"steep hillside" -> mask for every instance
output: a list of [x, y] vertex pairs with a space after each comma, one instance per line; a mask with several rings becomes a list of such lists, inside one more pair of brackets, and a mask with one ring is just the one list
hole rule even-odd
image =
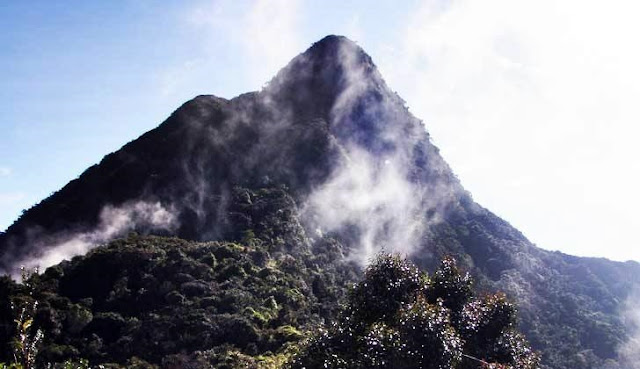
[[[130, 234], [126, 239], [117, 240], [86, 255], [57, 265], [31, 280], [31, 289], [14, 283], [7, 278], [0, 280], [0, 308], [8, 312], [9, 295], [16, 306], [30, 306], [32, 301], [38, 301], [34, 329], [42, 329], [45, 337], [38, 358], [40, 365], [81, 358], [88, 359], [93, 365], [111, 363], [121, 368], [147, 363], [165, 368], [246, 367], [256, 361], [255, 356], [265, 362], [276, 361], [285, 354], [288, 342], [299, 342], [305, 331], [335, 317], [350, 282], [356, 280], [356, 266], [342, 262], [341, 246], [334, 240], [323, 240], [324, 246], [319, 253], [311, 253], [309, 240], [297, 221], [295, 204], [282, 189], [263, 189], [257, 192], [236, 188], [233, 194], [233, 213], [246, 219], [247, 223], [237, 228], [242, 237], [236, 240], [199, 243], [177, 239]], [[9, 338], [15, 335], [12, 314], [3, 314], [0, 320], [0, 361], [10, 361]]]
[[[615, 367], [618, 347], [629, 337], [620, 311], [630, 292], [640, 283], [640, 265], [579, 258], [538, 249], [513, 227], [473, 201], [438, 152], [421, 122], [410, 114], [403, 101], [387, 87], [369, 56], [354, 43], [342, 37], [328, 36], [291, 61], [264, 89], [228, 100], [212, 96], [200, 96], [184, 104], [161, 125], [103, 159], [65, 187], [23, 214], [0, 238], [0, 268], [12, 273], [22, 264], [47, 266], [131, 231], [175, 236], [194, 241], [223, 241], [242, 240], [245, 230], [254, 228], [252, 217], [236, 209], [239, 186], [254, 194], [265, 188], [280, 188], [297, 208], [291, 221], [309, 236], [303, 244], [315, 253], [322, 252], [333, 238], [347, 262], [362, 266], [380, 249], [404, 253], [424, 269], [432, 270], [443, 255], [453, 255], [475, 278], [479, 288], [488, 291], [505, 290], [521, 305], [521, 325], [534, 347], [542, 351], [542, 365], [555, 368]], [[296, 256], [296, 249], [282, 249], [280, 253]], [[199, 247], [175, 241], [177, 247]]]

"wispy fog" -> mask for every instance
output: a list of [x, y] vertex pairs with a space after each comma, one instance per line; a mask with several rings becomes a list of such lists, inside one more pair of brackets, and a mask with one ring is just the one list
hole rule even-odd
[[[412, 119], [404, 109], [402, 102], [391, 95], [375, 70], [371, 71], [366, 62], [361, 61], [358, 49], [347, 43], [339, 51], [339, 61], [344, 72], [344, 88], [336, 99], [331, 112], [331, 125], [341, 149], [342, 159], [328, 180], [317, 188], [309, 197], [303, 208], [304, 217], [312, 219], [312, 227], [322, 234], [336, 232], [346, 235], [354, 243], [348, 257], [362, 265], [366, 265], [371, 258], [382, 249], [409, 255], [421, 246], [420, 239], [429, 226], [439, 221], [443, 212], [434, 212], [435, 216], [427, 217], [429, 209], [443, 209], [443, 204], [453, 200], [451, 188], [440, 182], [444, 179], [435, 174], [427, 183], [421, 178], [416, 179], [411, 177], [417, 168], [412, 156], [416, 147], [428, 139], [421, 122]], [[439, 157], [432, 157], [433, 173], [448, 173]]]
[[346, 150], [344, 161], [336, 171], [331, 179], [311, 195], [305, 211], [312, 212], [321, 233], [342, 230], [354, 226], [357, 238], [357, 246], [349, 255], [363, 265], [381, 249], [407, 254], [411, 253], [426, 224], [424, 216], [421, 212], [423, 192], [413, 184], [406, 180], [403, 164], [396, 161], [392, 158], [380, 160], [358, 147], [351, 147]]
[[630, 338], [617, 349], [620, 357], [621, 368], [628, 369], [636, 369], [640, 368], [640, 290], [636, 289], [630, 295], [622, 306], [622, 317], [624, 320], [625, 325], [630, 333]]
[[89, 250], [139, 227], [161, 230], [171, 230], [177, 226], [176, 219], [171, 209], [165, 207], [159, 203], [131, 202], [118, 207], [107, 206], [102, 209], [98, 226], [91, 231], [73, 234], [63, 234], [55, 236], [55, 244], [42, 249], [41, 254], [32, 256], [13, 262], [13, 269], [9, 273], [16, 279], [20, 276], [19, 267], [23, 266], [28, 269], [36, 268], [43, 270], [64, 260], [68, 260], [75, 256], [86, 254]]

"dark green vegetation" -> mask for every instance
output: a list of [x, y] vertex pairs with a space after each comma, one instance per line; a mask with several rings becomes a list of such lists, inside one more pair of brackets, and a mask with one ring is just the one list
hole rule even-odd
[[356, 369], [375, 368], [401, 369], [474, 368], [483, 367], [533, 369], [538, 368], [538, 357], [531, 349], [526, 341], [515, 329], [515, 306], [502, 294], [484, 296], [480, 298], [473, 295], [470, 277], [458, 271], [454, 259], [446, 258], [431, 278], [411, 263], [396, 256], [379, 256], [367, 270], [363, 280], [350, 293], [347, 306], [339, 322], [310, 341], [294, 360], [293, 369], [348, 368]]
[[[103, 367], [108, 368], [336, 368], [478, 368], [486, 364], [493, 368], [536, 369], [538, 358], [515, 328], [515, 307], [502, 295], [474, 296], [470, 278], [458, 270], [453, 259], [446, 258], [431, 278], [411, 263], [397, 256], [380, 255], [367, 270], [362, 281], [349, 290], [346, 307], [339, 313], [348, 282], [355, 278], [353, 267], [341, 262], [339, 247], [329, 247], [316, 255], [303, 246], [304, 238], [294, 230], [271, 229], [276, 239], [260, 238], [248, 233], [242, 243], [220, 242], [196, 243], [173, 238], [133, 235], [47, 270], [43, 275], [33, 275], [20, 286], [7, 278], [0, 279], [1, 305], [5, 309], [11, 304], [33, 308], [24, 315], [34, 326], [20, 332], [5, 330], [3, 342], [23, 334], [25, 343], [33, 342], [33, 354], [20, 368], [46, 367], [71, 368]], [[9, 345], [6, 341], [0, 360], [9, 361]], [[339, 316], [339, 322], [326, 330], [321, 327]], [[9, 314], [3, 316], [2, 325], [11, 326]], [[302, 341], [310, 329], [316, 332], [307, 342]], [[285, 249], [295, 249], [294, 256]]]
[[[123, 232], [175, 236], [205, 245], [159, 239], [158, 254], [164, 243], [175, 243], [176, 258], [200, 263], [199, 256], [186, 251], [208, 245], [231, 247], [231, 243], [251, 252], [266, 247], [271, 261], [306, 266], [299, 274], [280, 269], [288, 282], [303, 281], [313, 293], [307, 305], [299, 315], [259, 327], [254, 321], [258, 343], [238, 349], [245, 354], [271, 351], [270, 340], [279, 340], [272, 330], [288, 325], [303, 331], [302, 325], [325, 316], [321, 311], [335, 311], [336, 298], [345, 294], [346, 265], [335, 263], [362, 246], [361, 238], [370, 237], [371, 244], [388, 248], [412, 246], [409, 258], [422, 269], [433, 272], [444, 255], [454, 255], [461, 268], [470, 272], [480, 293], [504, 292], [519, 305], [519, 326], [541, 356], [541, 367], [559, 369], [617, 368], [617, 349], [630, 335], [620, 313], [629, 292], [640, 285], [640, 267], [636, 262], [620, 263], [599, 259], [580, 258], [538, 249], [513, 227], [473, 201], [438, 152], [421, 122], [408, 111], [401, 99], [388, 88], [369, 56], [350, 40], [330, 35], [293, 60], [263, 90], [228, 99], [200, 95], [177, 109], [164, 123], [110, 155], [33, 208], [0, 235], [0, 270], [17, 270], [22, 261], [43, 255], [76, 235], [113, 225], [101, 215], [105, 207], [124, 208], [137, 203], [160, 204], [176, 216], [175, 228], [159, 228], [134, 218]], [[58, 303], [82, 316], [86, 310], [99, 307], [87, 327], [119, 326], [110, 339], [95, 340], [78, 325], [67, 333], [67, 315], [53, 316], [51, 339], [61, 348], [46, 354], [64, 357], [67, 347], [74, 347], [80, 354], [109, 361], [123, 359], [135, 345], [117, 341], [131, 336], [127, 331], [144, 320], [136, 314], [136, 306], [145, 307], [147, 293], [164, 302], [157, 308], [175, 321], [176, 326], [157, 339], [176, 355], [190, 339], [191, 325], [200, 309], [217, 309], [219, 301], [205, 308], [193, 290], [223, 296], [218, 275], [228, 272], [242, 288], [255, 277], [244, 268], [243, 259], [229, 268], [180, 280], [179, 275], [195, 272], [175, 264], [169, 276], [155, 277], [174, 286], [172, 298], [162, 286], [149, 290], [139, 272], [133, 256], [100, 271], [112, 279], [102, 279], [89, 270], [75, 272], [84, 262], [65, 263], [44, 274], [42, 288], [52, 289], [42, 297], [44, 307]], [[389, 162], [396, 170], [394, 177], [409, 191], [390, 195], [386, 202], [373, 204], [362, 217], [350, 217], [332, 230], [324, 226], [328, 217], [316, 217], [309, 205], [316, 194], [337, 178], [359, 157], [365, 153], [375, 178]], [[399, 216], [406, 216], [408, 221], [423, 225], [408, 244], [389, 242], [388, 234], [403, 233], [408, 225], [392, 223]], [[241, 312], [223, 312], [248, 320], [246, 306], [261, 314], [259, 308], [268, 296], [258, 290]], [[165, 264], [172, 264], [172, 257], [151, 253]], [[91, 254], [87, 262], [108, 251], [104, 249]], [[101, 298], [83, 295], [95, 290], [103, 294]], [[324, 300], [313, 290], [331, 293]], [[163, 314], [156, 313], [147, 319], [165, 319]], [[305, 279], [319, 272], [323, 279]], [[139, 354], [153, 362], [148, 351]], [[409, 209], [393, 208], [397, 204], [405, 204]], [[290, 239], [278, 234], [298, 234]], [[395, 212], [385, 215], [389, 204]], [[252, 260], [252, 268], [264, 268]], [[211, 340], [222, 337], [213, 332]], [[320, 227], [324, 236], [315, 236]], [[294, 233], [277, 230], [297, 229]], [[344, 206], [352, 199], [346, 196]]]
[[[131, 235], [126, 239], [115, 241], [88, 254], [48, 269], [44, 274], [31, 277], [28, 285], [18, 285], [7, 278], [0, 279], [2, 327], [13, 327], [9, 304], [28, 306], [35, 300], [39, 301], [35, 315], [34, 328], [44, 331], [44, 340], [38, 356], [39, 364], [63, 362], [68, 359], [86, 358], [91, 364], [114, 363], [122, 367], [158, 365], [164, 368], [234, 368], [255, 367], [258, 363], [276, 365], [286, 357], [289, 342], [298, 342], [306, 330], [336, 316], [348, 282], [356, 279], [355, 268], [342, 262], [341, 248], [329, 241], [318, 253], [311, 254], [308, 241], [292, 216], [289, 198], [281, 190], [265, 190], [255, 193], [238, 189], [236, 211], [251, 220], [251, 215], [259, 214], [253, 228], [246, 230], [239, 241], [196, 243], [174, 238]], [[8, 342], [16, 333], [6, 328], [2, 333], [2, 361], [10, 361]]]

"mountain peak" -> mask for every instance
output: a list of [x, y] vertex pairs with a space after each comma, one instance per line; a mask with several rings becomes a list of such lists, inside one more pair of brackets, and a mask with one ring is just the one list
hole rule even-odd
[[[359, 67], [363, 67], [370, 70], [375, 70], [376, 68], [370, 56], [355, 42], [344, 36], [334, 35], [329, 35], [314, 43], [304, 53], [300, 54], [299, 58], [308, 60], [314, 63], [316, 67], [331, 67], [338, 68], [341, 72], [345, 69], [353, 69]], [[292, 63], [296, 62], [297, 57]]]
[[357, 44], [346, 36], [339, 35], [335, 35], [331, 34], [333, 35], [328, 35], [321, 39], [313, 43], [313, 45], [329, 44], [342, 43], [347, 43], [355, 45]]
[[[307, 111], [324, 112], [330, 111], [339, 96], [356, 84], [365, 89], [373, 90], [386, 85], [371, 58], [364, 50], [353, 41], [344, 36], [330, 35], [314, 43], [304, 52], [294, 58], [269, 82], [268, 86], [264, 92], [274, 100], [292, 102], [296, 105], [302, 104]], [[314, 106], [307, 106], [307, 102], [312, 102]]]
[[338, 35], [328, 35], [322, 39], [313, 43], [311, 47], [302, 54], [318, 54], [323, 55], [330, 51], [336, 51], [342, 49], [348, 49], [352, 51], [358, 51], [359, 53], [366, 54], [363, 49], [358, 46], [355, 42], [344, 36]]

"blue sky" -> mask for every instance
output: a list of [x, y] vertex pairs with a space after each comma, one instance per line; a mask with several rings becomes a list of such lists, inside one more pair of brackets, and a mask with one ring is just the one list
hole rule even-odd
[[390, 86], [406, 100], [412, 112], [423, 120], [435, 143], [476, 200], [516, 226], [541, 247], [575, 254], [640, 260], [635, 232], [640, 226], [635, 210], [639, 205], [640, 173], [638, 135], [640, 84], [640, 58], [635, 36], [640, 32], [633, 16], [639, 9], [630, 2], [614, 0], [603, 5], [592, 1], [446, 0], [387, 1], [169, 1], [125, 0], [121, 1], [69, 1], [62, 5], [47, 1], [3, 1], [0, 8], [0, 229], [6, 228], [24, 210], [60, 188], [99, 159], [156, 126], [183, 102], [199, 94], [213, 94], [229, 98], [259, 88], [293, 57], [326, 34], [343, 34], [355, 40], [372, 56]]

